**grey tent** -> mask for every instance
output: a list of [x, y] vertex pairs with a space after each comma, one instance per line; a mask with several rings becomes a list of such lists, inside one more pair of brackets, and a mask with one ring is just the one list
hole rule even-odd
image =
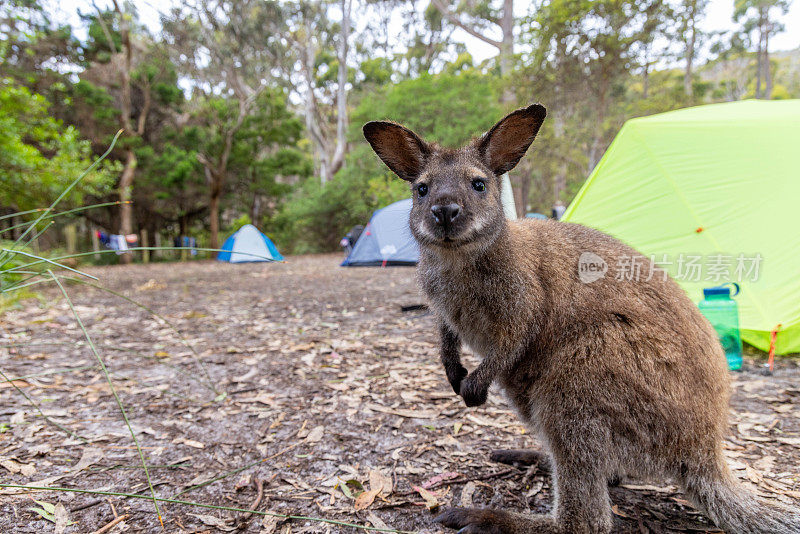
[[419, 258], [419, 247], [412, 235], [409, 226], [409, 217], [412, 205], [411, 199], [405, 199], [375, 211], [370, 221], [364, 230], [350, 253], [341, 265], [346, 266], [365, 266], [416, 265]]

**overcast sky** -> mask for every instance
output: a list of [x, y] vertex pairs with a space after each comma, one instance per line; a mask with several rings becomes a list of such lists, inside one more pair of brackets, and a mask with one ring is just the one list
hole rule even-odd
[[[785, 27], [785, 31], [778, 35], [770, 38], [770, 52], [800, 48], [800, 0], [794, 0], [788, 13], [781, 20]], [[725, 31], [735, 27], [732, 18], [734, 0], [709, 0], [707, 15], [703, 23], [703, 29], [707, 31]], [[89, 12], [95, 10], [91, 1], [71, 0], [46, 0], [45, 5], [50, 4], [57, 14], [57, 20], [69, 20], [73, 26], [79, 26], [78, 10]], [[176, 0], [132, 0], [138, 11], [141, 20], [155, 32], [160, 28], [159, 17], [159, 10], [167, 9]], [[497, 49], [459, 30], [454, 34], [455, 38], [465, 43], [477, 63], [497, 54]], [[99, 6], [110, 5], [110, 0], [95, 0]], [[522, 9], [523, 1], [516, 4]]]

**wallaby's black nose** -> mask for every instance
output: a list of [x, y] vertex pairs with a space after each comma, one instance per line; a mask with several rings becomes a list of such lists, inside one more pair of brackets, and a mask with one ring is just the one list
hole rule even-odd
[[454, 202], [446, 205], [435, 205], [431, 207], [431, 211], [435, 220], [438, 225], [449, 225], [456, 219], [460, 212], [460, 206]]

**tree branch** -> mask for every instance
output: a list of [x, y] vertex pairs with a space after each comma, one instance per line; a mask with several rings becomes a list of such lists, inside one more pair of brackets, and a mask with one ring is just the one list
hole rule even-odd
[[148, 79], [143, 90], [144, 96], [144, 103], [137, 122], [137, 127], [136, 134], [142, 137], [145, 131], [146, 122], [152, 103], [152, 97], [150, 83]]
[[502, 47], [502, 42], [490, 38], [480, 33], [473, 28], [467, 25], [451, 12], [447, 6], [440, 0], [432, 0], [432, 3], [441, 14], [452, 24], [460, 28], [478, 39], [499, 49]]
[[98, 14], [97, 19], [103, 33], [108, 42], [109, 46], [111, 49], [112, 53], [117, 53], [116, 45], [108, 28], [107, 25], [103, 19], [103, 13], [99, 7], [94, 0], [92, 0], [92, 5], [96, 9]]

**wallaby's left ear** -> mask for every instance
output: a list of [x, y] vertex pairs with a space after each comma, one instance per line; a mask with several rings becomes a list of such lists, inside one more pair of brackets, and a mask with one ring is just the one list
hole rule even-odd
[[546, 116], [546, 109], [541, 104], [534, 104], [525, 108], [519, 109], [511, 113], [494, 125], [490, 130], [477, 140], [477, 147], [480, 154], [489, 167], [496, 175], [500, 175], [513, 169], [524, 155], [536, 136]]

